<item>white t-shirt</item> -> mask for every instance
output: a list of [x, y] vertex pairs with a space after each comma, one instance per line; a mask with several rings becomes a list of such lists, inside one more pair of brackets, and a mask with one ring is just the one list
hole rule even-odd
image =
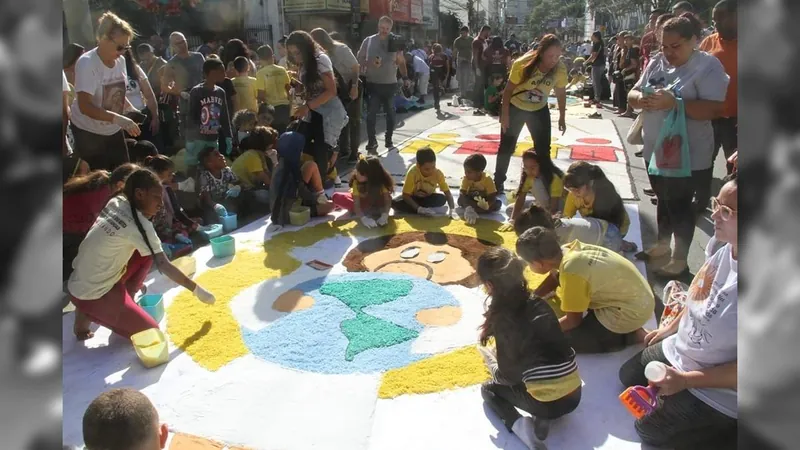
[[[81, 300], [96, 300], [108, 293], [124, 274], [129, 260], [136, 250], [143, 256], [152, 255], [140, 231], [134, 222], [130, 203], [124, 196], [117, 196], [108, 202], [80, 245], [78, 254], [73, 263], [73, 272], [67, 285], [70, 294]], [[139, 220], [150, 244], [156, 254], [162, 253], [161, 243], [151, 221], [147, 219], [137, 210]]]
[[414, 72], [418, 74], [430, 74], [430, 68], [425, 61], [418, 56], [414, 55], [413, 60], [413, 64]]
[[147, 80], [147, 76], [137, 64], [135, 67], [139, 75], [139, 80], [136, 80], [129, 76], [127, 79], [128, 80], [126, 92], [126, 96], [134, 108], [141, 111], [145, 108], [145, 101], [141, 89], [142, 80]]
[[62, 86], [62, 93], [64, 92], [68, 92], [70, 91], [69, 86], [69, 84], [65, 74], [66, 73], [62, 71], [62, 81], [63, 79]]
[[99, 121], [88, 117], [82, 113], [79, 107], [78, 95], [81, 91], [92, 95], [92, 105], [120, 114], [124, 111], [127, 81], [127, 75], [124, 57], [120, 56], [116, 61], [113, 68], [107, 67], [100, 58], [96, 48], [83, 54], [78, 60], [75, 67], [75, 85], [76, 97], [73, 103], [71, 115], [71, 121], [76, 127], [96, 134], [110, 136], [120, 131], [120, 127], [110, 122]]
[[[732, 246], [727, 244], [712, 255], [708, 255], [705, 263], [695, 277], [687, 293], [685, 312], [682, 317], [676, 334], [665, 339], [662, 345], [667, 360], [677, 369], [684, 372], [703, 369], [737, 361], [738, 278], [738, 262], [732, 257]], [[700, 400], [729, 417], [737, 418], [737, 391], [732, 389], [718, 389], [702, 388], [689, 390]], [[712, 238], [707, 247], [707, 253], [715, 247], [715, 239]]]

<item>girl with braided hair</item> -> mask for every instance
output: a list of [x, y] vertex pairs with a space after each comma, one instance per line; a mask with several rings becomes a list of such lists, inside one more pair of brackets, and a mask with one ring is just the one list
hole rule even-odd
[[144, 281], [154, 261], [159, 271], [178, 284], [193, 292], [200, 301], [212, 305], [215, 301], [214, 295], [202, 288], [171, 264], [162, 250], [160, 241], [151, 220], [163, 205], [161, 182], [155, 173], [145, 168], [137, 168], [127, 178], [122, 193], [110, 199], [87, 234], [73, 263], [74, 269], [67, 286], [71, 299], [77, 310], [74, 331], [79, 341], [91, 338], [93, 334], [88, 327], [93, 322], [98, 323], [127, 338], [141, 331], [152, 328], [158, 328], [158, 324], [134, 301], [134, 295], [142, 289]]

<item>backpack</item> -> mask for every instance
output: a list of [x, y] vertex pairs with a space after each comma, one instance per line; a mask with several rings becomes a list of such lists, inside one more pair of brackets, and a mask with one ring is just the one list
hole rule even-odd
[[[345, 107], [353, 100], [350, 97], [350, 90], [353, 83], [346, 83], [340, 73], [334, 67], [333, 69], [334, 76], [337, 88], [337, 95]], [[354, 81], [358, 82], [357, 80]]]

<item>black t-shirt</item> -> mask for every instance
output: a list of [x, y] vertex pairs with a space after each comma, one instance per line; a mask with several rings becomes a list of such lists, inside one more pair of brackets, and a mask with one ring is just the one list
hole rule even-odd
[[603, 45], [599, 42], [595, 42], [593, 45], [592, 50], [593, 53], [597, 52], [597, 58], [593, 61], [592, 66], [605, 66], [605, 49]]

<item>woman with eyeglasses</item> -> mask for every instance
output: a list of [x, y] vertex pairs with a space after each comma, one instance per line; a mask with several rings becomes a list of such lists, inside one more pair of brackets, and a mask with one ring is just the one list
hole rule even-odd
[[[678, 97], [684, 101], [688, 142], [690, 151], [691, 177], [674, 177], [648, 175], [657, 199], [658, 240], [655, 246], [637, 255], [641, 259], [652, 262], [669, 259], [668, 263], [655, 270], [656, 274], [666, 277], [676, 277], [688, 270], [687, 259], [694, 232], [696, 215], [692, 205], [696, 180], [711, 176], [714, 141], [714, 135], [711, 121], [722, 114], [729, 78], [719, 60], [710, 54], [696, 50], [700, 31], [699, 22], [685, 17], [677, 17], [667, 21], [660, 30], [661, 53], [653, 56], [643, 74], [627, 96], [633, 108], [642, 109], [643, 129], [643, 157], [646, 163], [650, 162], [661, 129], [669, 113], [676, 107]], [[674, 236], [675, 247], [671, 249], [670, 242]]]
[[124, 55], [129, 49], [134, 32], [131, 26], [113, 13], [107, 11], [99, 18], [97, 30], [97, 47], [81, 55], [75, 66], [75, 83], [76, 99], [72, 106], [70, 117], [76, 152], [94, 170], [102, 169], [111, 171], [129, 161], [129, 157], [124, 132], [134, 137], [139, 136], [141, 131], [138, 125], [132, 120], [124, 115], [125, 111], [134, 109], [126, 97], [126, 89], [128, 85], [128, 75]]
[[648, 385], [648, 380], [644, 374], [646, 365], [654, 360], [666, 365], [666, 375], [659, 381], [649, 381], [651, 385], [658, 389], [659, 401], [655, 411], [637, 420], [634, 426], [644, 443], [661, 448], [735, 448], [737, 433], [737, 381], [738, 255], [738, 182], [735, 174], [728, 177], [718, 197], [712, 199], [714, 235], [706, 248], [706, 261], [693, 280], [687, 292], [684, 308], [670, 324], [650, 332], [645, 338], [645, 348], [621, 367], [619, 376], [623, 386]]

